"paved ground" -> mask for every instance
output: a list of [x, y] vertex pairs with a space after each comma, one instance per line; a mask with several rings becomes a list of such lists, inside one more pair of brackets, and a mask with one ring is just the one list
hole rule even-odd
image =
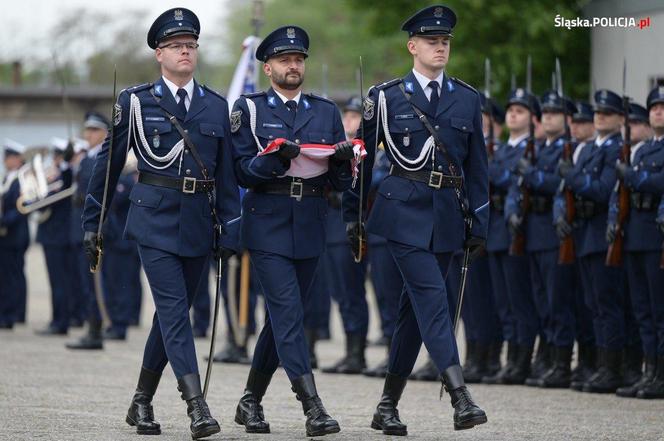
[[[41, 250], [33, 247], [28, 254], [28, 278], [30, 286], [29, 323], [12, 331], [0, 331], [0, 440], [141, 440], [123, 421], [136, 382], [142, 349], [147, 333], [146, 326], [132, 330], [127, 343], [107, 342], [104, 352], [82, 353], [67, 351], [63, 343], [81, 334], [79, 330], [66, 337], [36, 337], [33, 332], [47, 323], [50, 314], [49, 297]], [[630, 400], [564, 391], [543, 391], [526, 387], [476, 386], [471, 387], [474, 396], [487, 412], [490, 421], [483, 426], [465, 432], [453, 432], [452, 413], [447, 394], [440, 402], [438, 384], [410, 382], [400, 406], [401, 417], [409, 426], [409, 439], [416, 440], [664, 440], [664, 401]], [[232, 421], [236, 403], [243, 389], [247, 367], [215, 364], [208, 403], [222, 425], [222, 432], [210, 440], [290, 440], [305, 439], [302, 413], [283, 371], [278, 372], [264, 400], [265, 411], [274, 433], [267, 435], [248, 435]], [[320, 393], [329, 412], [339, 420], [343, 432], [326, 438], [330, 440], [383, 440], [388, 439], [368, 427], [373, 410], [382, 388], [382, 381], [355, 376], [316, 375]], [[163, 432], [159, 440], [190, 440], [184, 402], [180, 401], [172, 372], [167, 368], [154, 404]], [[332, 363], [343, 349], [339, 338], [319, 345], [318, 352], [322, 364]], [[368, 358], [372, 364], [382, 360], [383, 350], [370, 347]], [[207, 353], [208, 339], [198, 341], [201, 370], [205, 370], [202, 355]], [[146, 298], [143, 324], [147, 322], [152, 310], [150, 298]], [[339, 336], [338, 319], [335, 315], [333, 331]]]

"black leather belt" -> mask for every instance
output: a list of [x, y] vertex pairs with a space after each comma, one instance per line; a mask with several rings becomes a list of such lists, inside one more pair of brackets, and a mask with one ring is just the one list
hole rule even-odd
[[392, 166], [390, 170], [390, 175], [397, 176], [411, 180], [424, 183], [435, 189], [446, 188], [461, 188], [462, 184], [462, 178], [458, 176], [446, 175], [440, 172], [423, 170], [417, 171], [408, 171]]
[[176, 178], [158, 175], [141, 171], [139, 174], [138, 182], [145, 184], [179, 190], [181, 192], [190, 194], [197, 193], [206, 193], [213, 190], [215, 186], [215, 180], [209, 180], [197, 179], [192, 177]]
[[492, 193], [490, 196], [491, 208], [499, 212], [503, 212], [504, 211], [505, 203], [505, 195], [500, 193]]
[[553, 201], [551, 197], [538, 195], [532, 195], [530, 201], [530, 207], [532, 212], [538, 214], [543, 214], [551, 211], [553, 206]]
[[292, 181], [272, 182], [260, 184], [252, 188], [253, 192], [282, 195], [286, 195], [295, 198], [299, 200], [303, 197], [323, 197], [323, 187], [310, 184], [297, 180]]
[[606, 205], [597, 203], [591, 200], [577, 197], [575, 200], [575, 205], [576, 217], [580, 219], [589, 219], [599, 214], [608, 212], [608, 208]]
[[653, 211], [657, 209], [659, 205], [661, 198], [661, 196], [650, 193], [632, 192], [630, 195], [630, 200], [632, 207], [638, 211]]

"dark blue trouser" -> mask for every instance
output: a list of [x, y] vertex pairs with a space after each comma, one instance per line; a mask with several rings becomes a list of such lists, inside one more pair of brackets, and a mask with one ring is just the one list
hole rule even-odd
[[388, 248], [386, 243], [379, 243], [369, 242], [369, 248], [368, 255], [370, 266], [370, 274], [375, 294], [381, 321], [381, 328], [383, 336], [391, 338], [394, 332], [398, 315], [399, 307], [399, 299], [402, 292], [404, 283], [398, 268]]
[[541, 322], [544, 326], [544, 333], [548, 343], [561, 347], [573, 346], [575, 339], [574, 301], [576, 274], [576, 265], [558, 265], [558, 249], [530, 252], [530, 265], [533, 288], [533, 295]]
[[14, 312], [16, 321], [20, 323], [26, 323], [27, 307], [27, 282], [24, 269], [25, 263], [25, 253], [28, 249], [21, 249], [17, 255], [19, 271], [17, 275], [18, 279], [18, 297], [15, 310]]
[[150, 332], [145, 347], [142, 367], [161, 373], [169, 361], [177, 379], [192, 373], [198, 373], [198, 368], [192, 330], [189, 318], [189, 310], [194, 300], [200, 280], [208, 266], [209, 256], [193, 257], [182, 257], [157, 249], [138, 245], [139, 253], [152, 293], [156, 310]]
[[622, 268], [609, 267], [605, 265], [606, 252], [600, 252], [584, 256], [579, 259], [581, 273], [587, 305], [592, 313], [597, 346], [604, 349], [617, 350], [622, 350], [625, 344], [625, 330], [624, 299], [622, 273]]
[[72, 288], [72, 275], [76, 273], [72, 267], [72, 259], [68, 257], [69, 247], [65, 246], [58, 246], [44, 245], [43, 248], [51, 291], [52, 315], [51, 326], [60, 330], [67, 330], [69, 326], [69, 322], [70, 314], [69, 305]]
[[388, 241], [388, 247], [393, 256], [405, 282], [405, 290], [401, 293], [399, 315], [389, 354], [388, 372], [406, 378], [412, 371], [423, 342], [437, 368], [442, 372], [450, 366], [459, 364], [458, 350], [453, 332], [445, 278], [452, 253], [435, 254], [430, 251], [395, 242]]
[[[92, 316], [99, 318], [95, 295], [93, 276], [89, 268], [89, 263], [82, 246], [77, 245], [72, 247], [74, 272], [72, 275], [73, 280], [72, 285], [73, 294], [70, 305], [70, 316], [78, 319], [82, 321], [87, 320]], [[102, 260], [102, 268], [104, 264]]]
[[349, 244], [341, 244], [328, 246], [322, 256], [320, 270], [327, 272], [327, 281], [331, 297], [338, 303], [340, 313], [345, 333], [359, 335], [366, 337], [369, 323], [368, 306], [366, 301], [365, 280], [367, 263], [365, 258], [360, 264], [355, 263]]
[[574, 300], [575, 328], [576, 341], [580, 344], [595, 346], [595, 332], [593, 324], [593, 317], [591, 312], [585, 301], [584, 289], [580, 271], [580, 265], [577, 260], [574, 264], [575, 279]]
[[253, 356], [252, 368], [271, 376], [276, 371], [280, 360], [290, 380], [311, 372], [308, 348], [304, 335], [303, 316], [308, 294], [318, 263], [319, 257], [304, 259], [292, 259], [276, 254], [250, 249], [250, 255], [263, 291], [268, 313], [265, 324], [258, 338]]
[[328, 274], [322, 266], [322, 259], [321, 259], [310, 287], [304, 306], [304, 315], [303, 320], [304, 328], [309, 329], [316, 330], [318, 336], [329, 336], [329, 324], [331, 305], [330, 285], [328, 282]]
[[664, 270], [659, 268], [661, 253], [657, 251], [645, 251], [643, 252], [628, 252], [626, 256], [626, 264], [632, 308], [638, 325], [644, 354], [648, 357], [664, 357]]
[[121, 333], [125, 333], [133, 314], [135, 291], [136, 277], [140, 277], [140, 262], [137, 258], [138, 250], [134, 248], [105, 246], [102, 267], [102, 274], [106, 305], [114, 329]]
[[539, 329], [539, 321], [533, 300], [528, 263], [528, 258], [524, 256], [518, 257], [508, 255], [507, 251], [489, 252], [489, 265], [496, 309], [502, 328], [504, 340], [526, 346], [533, 345]]
[[[206, 333], [210, 325], [211, 309], [212, 305], [209, 278], [209, 270], [203, 272], [200, 283], [198, 287], [198, 292], [195, 297], [192, 307], [193, 312], [192, 327]], [[216, 295], [216, 286], [213, 286], [212, 296]], [[215, 263], [213, 262], [212, 266], [214, 267]]]
[[5, 325], [13, 325], [16, 320], [16, 305], [18, 301], [20, 287], [19, 272], [22, 272], [20, 253], [19, 250], [8, 248], [0, 248], [0, 324]]
[[468, 271], [467, 283], [462, 306], [462, 315], [466, 338], [472, 341], [476, 341], [485, 345], [490, 343], [503, 341], [501, 324], [497, 313], [493, 295], [489, 265], [489, 258], [485, 256], [480, 256], [472, 262]]

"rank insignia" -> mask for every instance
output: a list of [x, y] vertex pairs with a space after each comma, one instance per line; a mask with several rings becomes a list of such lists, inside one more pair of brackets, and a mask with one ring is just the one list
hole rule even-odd
[[406, 92], [411, 93], [411, 94], [414, 93], [414, 87], [412, 82], [408, 81], [407, 80], [404, 84]]
[[231, 118], [230, 116], [231, 124], [231, 132], [234, 133], [238, 131], [241, 125], [241, 120], [242, 112], [243, 111], [239, 110], [231, 113]]
[[114, 111], [113, 122], [114, 126], [117, 126], [120, 122], [122, 118], [122, 107], [118, 104], [120, 103], [116, 103], [114, 106]]
[[375, 103], [374, 102], [370, 97], [366, 97], [364, 101], [364, 106], [363, 104], [364, 109], [363, 116], [365, 120], [369, 120], [373, 118], [374, 114]]

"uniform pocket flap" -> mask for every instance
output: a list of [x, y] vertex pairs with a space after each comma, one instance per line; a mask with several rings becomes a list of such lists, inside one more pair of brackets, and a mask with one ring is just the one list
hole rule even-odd
[[455, 128], [464, 132], [468, 132], [469, 133], [473, 131], [472, 121], [468, 119], [460, 118], [453, 118], [455, 117], [451, 118], [451, 125], [454, 129]]
[[224, 131], [223, 126], [219, 124], [207, 123], [200, 123], [200, 129], [201, 133], [208, 136], [217, 137], [224, 137]]
[[144, 129], [147, 135], [162, 134], [168, 133], [172, 131], [172, 124], [168, 121], [164, 122], [144, 122]]
[[144, 207], [153, 208], [157, 208], [162, 198], [162, 195], [156, 191], [145, 187], [139, 184], [135, 185], [130, 194], [129, 199], [136, 205]]

